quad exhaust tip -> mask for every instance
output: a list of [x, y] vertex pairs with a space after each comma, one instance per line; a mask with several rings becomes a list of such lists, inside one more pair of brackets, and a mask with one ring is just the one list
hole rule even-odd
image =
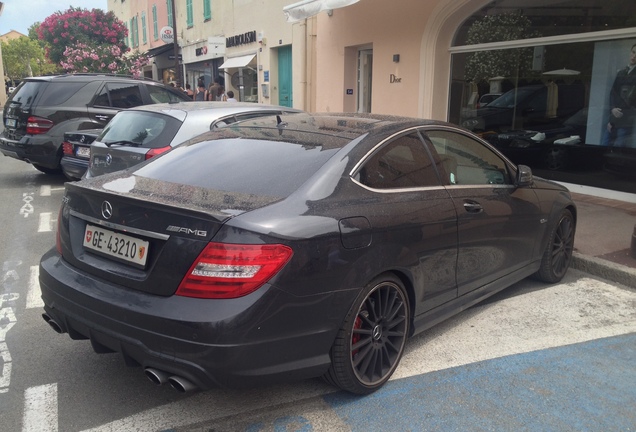
[[153, 368], [148, 367], [144, 369], [144, 372], [150, 381], [157, 385], [161, 385], [167, 383], [172, 387], [179, 392], [184, 393], [197, 389], [196, 385], [191, 382], [183, 377], [175, 376], [163, 371]]
[[64, 333], [64, 331], [62, 327], [53, 319], [47, 314], [42, 314], [42, 316], [45, 321], [56, 333], [60, 334]]

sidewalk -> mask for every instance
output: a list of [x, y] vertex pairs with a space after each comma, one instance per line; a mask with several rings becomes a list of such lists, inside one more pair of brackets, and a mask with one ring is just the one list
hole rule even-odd
[[572, 267], [617, 283], [636, 288], [636, 252], [632, 252], [631, 245], [632, 238], [636, 222], [636, 203], [604, 198], [577, 193], [571, 193], [577, 206], [578, 214], [577, 229], [574, 244], [574, 256]]

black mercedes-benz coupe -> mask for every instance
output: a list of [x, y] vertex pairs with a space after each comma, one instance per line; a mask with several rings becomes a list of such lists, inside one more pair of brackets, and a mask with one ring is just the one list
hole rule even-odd
[[321, 376], [334, 385], [353, 393], [367, 394], [381, 387], [398, 367], [407, 339], [530, 275], [551, 284], [562, 279], [571, 262], [577, 210], [565, 187], [533, 176], [528, 166], [515, 166], [491, 146], [465, 130], [443, 122], [363, 114], [297, 114], [246, 121], [207, 133], [131, 169], [67, 184], [58, 222], [57, 244], [41, 259], [40, 278], [46, 322], [59, 333], [68, 333], [72, 339], [89, 339], [96, 352], [120, 352], [128, 365], [140, 365], [153, 383], [169, 383], [179, 391], [227, 386], [241, 387]]

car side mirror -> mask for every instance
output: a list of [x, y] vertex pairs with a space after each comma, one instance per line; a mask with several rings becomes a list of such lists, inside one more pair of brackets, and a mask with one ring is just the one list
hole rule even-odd
[[520, 187], [528, 186], [533, 183], [533, 176], [532, 171], [530, 167], [525, 165], [518, 165], [517, 172], [516, 185]]

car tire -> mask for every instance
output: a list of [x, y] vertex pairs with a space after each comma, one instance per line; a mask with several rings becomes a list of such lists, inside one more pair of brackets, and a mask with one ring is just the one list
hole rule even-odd
[[34, 164], [32, 164], [34, 168], [43, 173], [50, 175], [57, 175], [62, 174], [62, 172], [61, 168], [48, 168], [40, 165]]
[[323, 378], [331, 384], [354, 394], [368, 394], [374, 392], [387, 382], [397, 367], [403, 353], [410, 326], [410, 311], [407, 293], [401, 281], [390, 273], [376, 278], [365, 287], [350, 309], [331, 349], [331, 366]]
[[564, 210], [561, 215], [557, 224], [553, 227], [547, 244], [543, 254], [539, 271], [535, 274], [536, 278], [544, 282], [551, 283], [559, 282], [563, 277], [569, 268], [572, 258], [575, 230], [575, 224], [573, 214], [568, 210]]

